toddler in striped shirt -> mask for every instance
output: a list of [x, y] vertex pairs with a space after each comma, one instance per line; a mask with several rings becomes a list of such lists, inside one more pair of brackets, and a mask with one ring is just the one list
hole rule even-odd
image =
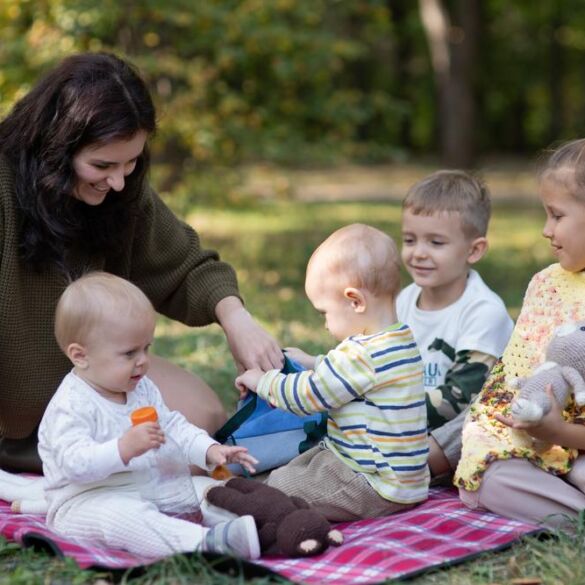
[[322, 442], [271, 473], [265, 482], [291, 495], [302, 497], [332, 521], [348, 521], [391, 514], [406, 509], [426, 499], [429, 482], [425, 395], [423, 385], [423, 364], [411, 331], [408, 326], [397, 321], [395, 303], [400, 287], [400, 258], [394, 240], [379, 230], [363, 224], [352, 224], [336, 231], [319, 246], [309, 260], [305, 283], [305, 291], [311, 303], [325, 318], [325, 327], [340, 344], [323, 356], [311, 356], [296, 348], [287, 348], [287, 354], [307, 368], [304, 372], [285, 374], [275, 369], [265, 373], [258, 369], [248, 370], [236, 379], [236, 386], [243, 395], [250, 389], [276, 407], [302, 415], [324, 411], [328, 412], [327, 435]]

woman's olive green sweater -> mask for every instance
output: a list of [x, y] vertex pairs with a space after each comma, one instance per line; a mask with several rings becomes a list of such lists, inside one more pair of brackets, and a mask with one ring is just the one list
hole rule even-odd
[[[60, 382], [71, 366], [56, 344], [53, 332], [54, 313], [57, 302], [67, 283], [67, 278], [54, 267], [39, 273], [23, 264], [19, 256], [19, 212], [16, 202], [13, 173], [5, 160], [0, 157], [0, 437], [21, 438], [30, 434], [39, 423], [46, 405]], [[130, 220], [123, 245], [113, 257], [87, 258], [73, 250], [68, 253], [67, 262], [76, 275], [91, 269], [108, 271], [132, 281], [143, 290], [160, 313], [193, 326], [210, 324], [216, 320], [214, 309], [218, 301], [225, 297], [239, 294], [235, 273], [229, 265], [220, 261], [217, 253], [201, 248], [199, 238], [195, 231], [176, 217], [149, 186], [145, 185], [139, 197], [138, 211]]]

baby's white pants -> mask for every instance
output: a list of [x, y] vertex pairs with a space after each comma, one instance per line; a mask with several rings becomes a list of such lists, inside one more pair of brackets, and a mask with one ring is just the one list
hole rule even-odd
[[100, 545], [123, 549], [135, 554], [156, 557], [164, 556], [176, 553], [200, 550], [205, 535], [209, 529], [205, 525], [212, 526], [219, 522], [234, 519], [234, 514], [215, 509], [212, 514], [207, 514], [207, 505], [204, 499], [204, 493], [207, 488], [221, 483], [206, 477], [197, 476], [192, 478], [199, 498], [202, 504], [203, 525], [167, 515], [159, 511], [153, 503], [143, 500], [134, 485], [108, 486], [93, 489], [76, 496], [62, 505], [51, 517], [50, 528], [69, 539], [90, 545]]

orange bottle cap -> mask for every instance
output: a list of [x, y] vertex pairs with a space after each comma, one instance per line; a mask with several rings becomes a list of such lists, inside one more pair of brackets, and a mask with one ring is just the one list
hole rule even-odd
[[133, 426], [135, 426], [147, 422], [158, 422], [158, 415], [156, 409], [152, 406], [147, 406], [134, 410], [131, 414], [131, 419]]
[[211, 478], [218, 480], [227, 480], [235, 475], [230, 471], [228, 467], [224, 465], [218, 465], [212, 470], [210, 474]]

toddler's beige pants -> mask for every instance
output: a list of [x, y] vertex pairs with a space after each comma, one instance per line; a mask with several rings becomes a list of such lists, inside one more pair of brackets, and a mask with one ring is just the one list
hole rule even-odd
[[288, 495], [301, 497], [318, 510], [330, 521], [335, 522], [351, 521], [388, 515], [413, 507], [413, 505], [392, 502], [381, 497], [370, 485], [363, 475], [354, 471], [328, 449], [316, 446], [299, 455], [286, 465], [271, 472], [265, 483], [279, 489]]

